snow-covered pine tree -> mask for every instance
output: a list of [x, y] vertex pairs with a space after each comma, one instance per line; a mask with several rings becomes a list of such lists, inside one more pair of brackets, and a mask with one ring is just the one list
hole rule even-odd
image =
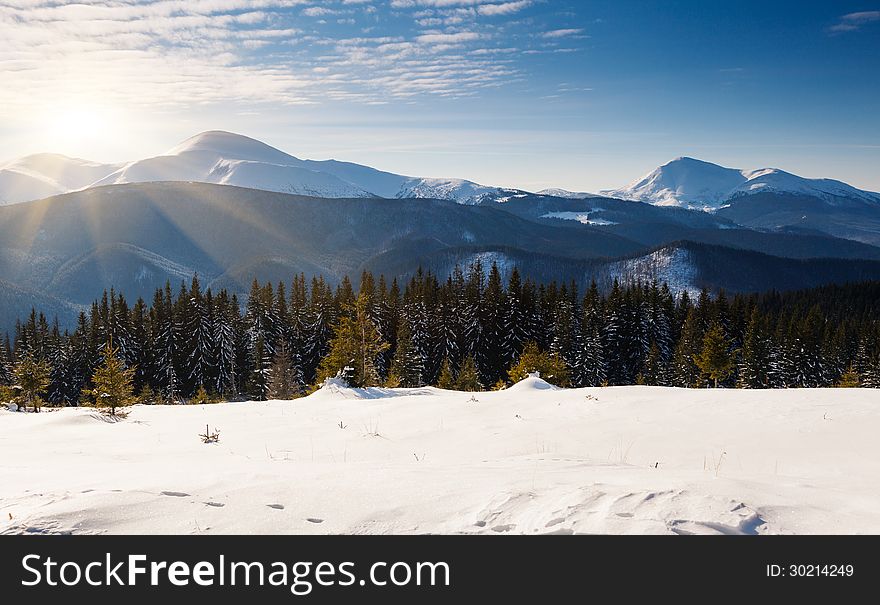
[[601, 299], [596, 282], [593, 281], [583, 300], [580, 323], [575, 344], [575, 361], [571, 368], [573, 386], [580, 387], [594, 387], [603, 385], [607, 379], [607, 367], [601, 334], [602, 324], [602, 318]]
[[478, 257], [468, 268], [464, 289], [460, 294], [460, 300], [457, 306], [461, 312], [462, 330], [462, 340], [461, 353], [466, 356], [473, 356], [475, 363], [483, 340], [483, 324], [481, 316], [482, 297], [485, 286], [485, 276], [481, 261]]
[[12, 359], [11, 348], [9, 344], [9, 339], [8, 335], [4, 335], [3, 339], [0, 339], [0, 386], [6, 386], [12, 384]]
[[227, 293], [224, 289], [216, 298], [216, 308], [213, 339], [216, 356], [216, 379], [214, 385], [214, 390], [221, 395], [233, 395], [237, 393], [237, 379], [235, 323], [238, 317], [238, 311], [229, 298]]
[[313, 278], [311, 284], [310, 300], [306, 316], [305, 333], [303, 338], [304, 374], [307, 381], [311, 382], [315, 376], [318, 365], [328, 352], [330, 340], [333, 335], [332, 327], [337, 318], [331, 290], [322, 278]]
[[180, 332], [177, 315], [171, 293], [170, 284], [166, 282], [165, 291], [157, 291], [154, 300], [154, 306], [151, 312], [151, 329], [155, 346], [155, 374], [154, 378], [156, 390], [160, 392], [167, 403], [179, 403], [182, 393], [182, 386], [178, 369], [178, 364]]
[[739, 370], [738, 385], [742, 388], [758, 389], [769, 388], [771, 384], [770, 370], [771, 366], [771, 346], [768, 326], [766, 321], [756, 308], [754, 309], [745, 332], [741, 354], [739, 358]]
[[606, 356], [607, 370], [607, 378], [610, 384], [614, 385], [627, 383], [628, 379], [626, 345], [628, 341], [627, 318], [627, 311], [623, 298], [622, 288], [616, 278], [604, 306], [605, 315], [603, 337], [603, 347]]
[[496, 262], [493, 262], [486, 283], [486, 287], [482, 295], [482, 303], [480, 307], [481, 338], [476, 357], [483, 382], [491, 385], [501, 378], [506, 368], [504, 362], [506, 355], [502, 354], [502, 346], [505, 339], [503, 332], [503, 326], [505, 306], [505, 294], [500, 272]]
[[681, 331], [681, 336], [673, 354], [672, 367], [672, 374], [674, 386], [689, 388], [702, 386], [699, 369], [693, 359], [700, 351], [703, 339], [703, 335], [697, 315], [696, 309], [690, 308]]
[[575, 294], [570, 295], [568, 287], [564, 284], [560, 288], [559, 297], [556, 305], [554, 321], [553, 338], [550, 344], [549, 350], [559, 356], [569, 368], [575, 363], [575, 343], [577, 339], [577, 331], [576, 310], [572, 298]]
[[262, 335], [258, 335], [252, 346], [251, 354], [252, 370], [250, 391], [253, 397], [259, 401], [263, 401], [267, 399], [269, 394], [269, 387], [271, 375], [271, 357], [266, 346]]
[[268, 397], [272, 399], [292, 399], [302, 394], [303, 388], [302, 375], [300, 369], [294, 364], [286, 343], [282, 340], [276, 350], [270, 369], [270, 376], [268, 384]]
[[501, 345], [502, 362], [505, 367], [509, 367], [516, 360], [530, 336], [527, 313], [523, 298], [523, 286], [521, 276], [518, 269], [514, 267], [509, 278], [503, 316], [503, 327], [502, 332], [504, 339]]
[[127, 361], [128, 367], [135, 367], [133, 382], [135, 392], [139, 394], [150, 381], [150, 372], [153, 365], [152, 356], [155, 349], [154, 344], [151, 340], [149, 328], [149, 310], [144, 300], [140, 297], [135, 303], [131, 311], [131, 330], [129, 348], [130, 357]]
[[401, 387], [420, 387], [426, 384], [425, 375], [425, 356], [416, 343], [408, 319], [403, 319], [400, 323], [397, 338], [397, 346], [390, 369], [390, 374], [394, 376]]
[[69, 365], [67, 339], [61, 334], [57, 318], [55, 318], [48, 342], [47, 359], [51, 369], [50, 376], [50, 383], [46, 391], [46, 397], [48, 402], [53, 405], [68, 405], [67, 396], [69, 391], [68, 382], [68, 371]]
[[185, 362], [186, 374], [186, 393], [193, 393], [200, 387], [206, 386], [213, 387], [216, 363], [214, 355], [214, 339], [215, 333], [213, 311], [213, 297], [210, 290], [203, 296], [198, 276], [194, 274], [188, 297], [188, 304], [184, 306], [186, 314], [183, 320], [184, 324], [184, 332], [187, 336], [186, 341], [187, 358]]

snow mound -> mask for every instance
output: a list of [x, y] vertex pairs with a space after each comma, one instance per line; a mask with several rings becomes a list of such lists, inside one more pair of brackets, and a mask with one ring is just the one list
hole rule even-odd
[[542, 391], [551, 390], [559, 390], [559, 388], [545, 381], [536, 374], [530, 374], [528, 377], [518, 382], [505, 390], [512, 392]]
[[431, 387], [413, 388], [397, 388], [375, 387], [358, 388], [349, 386], [342, 378], [328, 378], [317, 391], [309, 397], [313, 399], [327, 399], [334, 400], [347, 399], [370, 400], [425, 395], [432, 395], [442, 392]]

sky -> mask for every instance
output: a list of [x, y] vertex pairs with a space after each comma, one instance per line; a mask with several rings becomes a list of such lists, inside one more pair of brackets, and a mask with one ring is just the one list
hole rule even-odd
[[469, 178], [481, 183], [535, 190], [550, 187], [592, 191], [622, 186], [675, 157], [686, 155], [737, 168], [778, 167], [804, 176], [835, 178], [880, 192], [880, 0], [819, 2], [728, 1], [404, 0], [101, 0], [74, 4], [53, 0], [0, 0], [0, 160], [46, 151], [113, 163], [158, 155], [199, 131], [221, 129], [255, 137], [300, 158], [348, 160], [407, 175]]

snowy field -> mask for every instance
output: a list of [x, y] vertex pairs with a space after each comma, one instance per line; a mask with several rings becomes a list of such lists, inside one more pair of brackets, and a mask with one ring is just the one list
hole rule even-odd
[[[32, 415], [0, 411], [0, 533], [464, 533], [473, 534], [620, 533], [701, 534], [880, 533], [880, 391], [849, 389], [767, 391], [691, 390], [638, 387], [557, 390], [532, 377], [503, 392], [469, 394], [431, 388], [357, 391], [331, 385], [299, 401], [183, 406], [137, 406], [126, 420], [112, 424], [90, 409], [69, 409]], [[221, 431], [218, 444], [203, 444], [199, 438], [206, 424]]]

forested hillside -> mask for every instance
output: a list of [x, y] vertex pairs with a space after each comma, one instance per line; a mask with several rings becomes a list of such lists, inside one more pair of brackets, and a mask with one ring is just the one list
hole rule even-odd
[[445, 282], [421, 271], [404, 285], [364, 272], [357, 290], [347, 278], [334, 290], [320, 277], [297, 276], [290, 285], [254, 282], [246, 302], [225, 291], [203, 290], [198, 280], [157, 290], [151, 302], [140, 299], [131, 304], [122, 294], [110, 291], [80, 316], [75, 331], [63, 331], [36, 310], [21, 323], [0, 349], [0, 383], [13, 383], [13, 366], [23, 360], [45, 360], [51, 368], [51, 382], [45, 397], [53, 404], [76, 405], [90, 384], [107, 343], [113, 344], [125, 365], [135, 368], [134, 387], [149, 401], [178, 401], [209, 392], [225, 398], [245, 396], [263, 399], [273, 395], [273, 383], [286, 385], [284, 396], [300, 394], [317, 381], [338, 374], [359, 385], [392, 383], [399, 386], [456, 385], [471, 388], [501, 386], [528, 343], [537, 345], [531, 349], [565, 368], [556, 381], [572, 386], [643, 384], [694, 387], [713, 385], [750, 388], [811, 387], [846, 385], [880, 386], [880, 283], [872, 282], [785, 293], [710, 297], [706, 290], [695, 300], [656, 282], [615, 283], [606, 296], [594, 285], [583, 293], [573, 284], [535, 284], [514, 270], [506, 284], [494, 263], [488, 271], [477, 262], [465, 272], [458, 268]]

